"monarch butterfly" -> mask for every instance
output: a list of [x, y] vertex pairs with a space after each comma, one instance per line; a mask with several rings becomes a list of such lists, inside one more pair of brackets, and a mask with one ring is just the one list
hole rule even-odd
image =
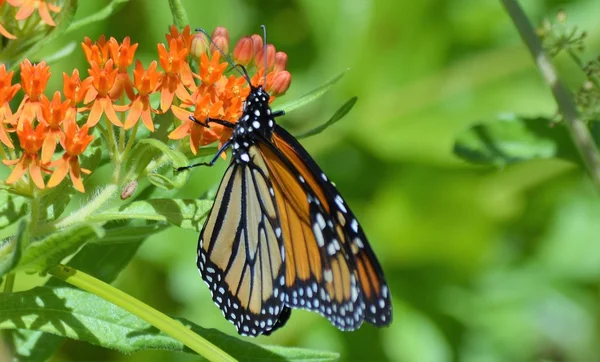
[[390, 325], [392, 316], [390, 293], [381, 268], [358, 221], [334, 185], [298, 141], [275, 122], [275, 118], [284, 115], [284, 111], [272, 112], [269, 103], [270, 96], [262, 87], [252, 85], [244, 67], [239, 65], [250, 86], [250, 92], [244, 103], [242, 115], [235, 124], [223, 120], [208, 119], [203, 123], [190, 116], [193, 121], [209, 127], [209, 123], [216, 123], [233, 129], [231, 138], [224, 143], [210, 163], [192, 165], [177, 169], [182, 170], [201, 165], [213, 165], [222, 153], [231, 147], [232, 158], [219, 186], [214, 203], [201, 231], [198, 243], [197, 266], [203, 279], [208, 285], [214, 301], [227, 319], [235, 325], [239, 334], [253, 336], [268, 335], [285, 324], [290, 317], [292, 308], [304, 309], [320, 313], [340, 330], [349, 331], [359, 328], [364, 320], [377, 326]]

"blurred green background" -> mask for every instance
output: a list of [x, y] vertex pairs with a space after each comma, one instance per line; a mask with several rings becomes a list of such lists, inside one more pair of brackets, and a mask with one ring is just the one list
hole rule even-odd
[[[259, 337], [257, 343], [297, 346], [341, 352], [342, 360], [443, 361], [595, 361], [600, 353], [600, 206], [597, 193], [580, 170], [563, 160], [530, 161], [501, 169], [469, 165], [452, 154], [454, 138], [470, 124], [513, 112], [529, 116], [552, 116], [556, 110], [552, 99], [511, 22], [498, 1], [450, 0], [335, 0], [321, 1], [249, 0], [208, 1], [184, 0], [192, 27], [227, 26], [233, 39], [260, 31], [260, 24], [267, 25], [269, 41], [289, 55], [288, 67], [293, 77], [292, 87], [281, 102], [302, 95], [344, 69], [351, 68], [342, 81], [318, 101], [281, 119], [291, 132], [301, 132], [325, 121], [349, 98], [357, 95], [360, 101], [344, 120], [321, 134], [302, 142], [338, 187], [359, 218], [384, 269], [394, 298], [394, 324], [382, 330], [368, 325], [353, 333], [342, 333], [317, 314], [295, 310], [287, 326], [269, 337]], [[115, 286], [168, 314], [184, 317], [198, 324], [235, 334], [235, 328], [221, 316], [195, 266], [197, 233], [171, 227], [146, 241], [131, 264], [121, 274]], [[172, 21], [167, 1], [135, 0], [106, 21], [88, 26], [46, 46], [49, 55], [69, 42], [106, 35], [139, 43], [138, 56], [146, 64], [157, 57], [156, 49]], [[600, 54], [600, 1], [529, 0], [521, 2], [534, 24], [564, 8], [571, 23], [589, 31], [587, 58]], [[193, 355], [148, 351], [127, 356], [71, 340], [64, 344], [53, 361], [105, 360], [124, 361], [197, 361]], [[172, 196], [195, 198], [220, 180], [226, 162], [212, 169], [195, 169], [187, 187]], [[84, 55], [78, 48], [73, 56], [52, 65], [53, 75], [49, 90], [62, 88], [61, 73], [77, 68], [87, 75]], [[81, 1], [77, 19], [101, 10], [108, 1]], [[562, 67], [569, 84], [576, 87], [579, 80]]]

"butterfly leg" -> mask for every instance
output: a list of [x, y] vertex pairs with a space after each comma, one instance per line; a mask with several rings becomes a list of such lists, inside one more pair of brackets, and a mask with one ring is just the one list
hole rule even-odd
[[192, 115], [191, 116], [190, 114], [189, 119], [193, 122], [207, 128], [210, 128], [209, 123], [215, 123], [219, 124], [228, 128], [233, 128], [236, 126], [232, 123], [224, 120], [209, 118], [206, 119], [205, 123], [197, 119]]
[[278, 117], [283, 116], [285, 115], [285, 111], [284, 110], [280, 110], [275, 112], [274, 112], [270, 115], [273, 117]]
[[198, 163], [186, 166], [175, 168], [175, 171], [178, 172], [191, 169], [192, 168], [199, 166], [205, 166], [212, 167], [216, 162], [222, 153], [230, 146], [231, 142], [229, 139], [217, 152], [216, 154], [210, 162], [206, 162]]

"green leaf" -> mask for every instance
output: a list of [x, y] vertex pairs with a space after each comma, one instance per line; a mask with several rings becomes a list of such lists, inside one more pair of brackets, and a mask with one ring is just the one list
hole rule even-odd
[[66, 30], [69, 32], [76, 30], [84, 26], [107, 19], [110, 16], [115, 13], [123, 7], [130, 0], [113, 0], [106, 6], [101, 10], [89, 16], [72, 23], [72, 25]]
[[140, 240], [155, 234], [165, 229], [171, 225], [165, 222], [156, 222], [146, 225], [133, 225], [130, 223], [124, 226], [120, 222], [118, 226], [114, 226], [108, 230], [105, 224], [105, 232], [103, 236], [89, 241], [89, 243], [110, 244], [123, 244], [135, 242], [139, 242]]
[[[93, 238], [68, 262], [69, 266], [91, 275], [105, 282], [110, 283], [114, 281], [120, 272], [131, 260], [141, 244], [149, 235], [138, 229], [136, 241], [133, 235], [125, 237], [130, 243], [106, 244], [106, 240], [128, 229], [136, 227], [126, 226], [117, 226], [108, 224], [104, 226], [107, 234], [102, 238]], [[13, 333], [13, 342], [20, 361], [43, 361], [48, 360], [62, 343], [63, 338], [56, 335], [28, 330], [21, 330], [17, 333]], [[69, 285], [58, 278], [52, 278], [46, 282], [46, 286], [64, 286]], [[104, 242], [99, 244], [100, 240]]]
[[95, 237], [101, 237], [104, 233], [103, 229], [99, 226], [89, 222], [84, 224], [81, 224], [52, 233], [48, 236], [41, 240], [32, 242], [26, 250], [18, 267], [19, 270], [44, 272], [48, 267], [56, 265], [64, 258], [72, 254], [86, 242]]
[[500, 165], [500, 166], [534, 159], [561, 158], [571, 161], [578, 162], [578, 156], [565, 127], [560, 124], [553, 124], [547, 118], [521, 118], [516, 115], [509, 115], [500, 119], [489, 122], [480, 123], [471, 127], [460, 135], [455, 142], [454, 153], [461, 158], [474, 163]]
[[[182, 343], [168, 336], [141, 319], [110, 303], [94, 295], [77, 289], [66, 287], [37, 287], [28, 291], [0, 295], [0, 329], [9, 329], [34, 330], [82, 341], [107, 348], [115, 349], [123, 353], [131, 353], [143, 350], [158, 349], [173, 351], [190, 352]], [[295, 360], [316, 361], [334, 361], [339, 355], [330, 352], [310, 351], [306, 349], [262, 346], [243, 341], [214, 329], [204, 329], [186, 320], [179, 320], [199, 335], [225, 350], [234, 357], [244, 361], [260, 361], [264, 360], [275, 361]]]
[[349, 100], [336, 111], [329, 121], [295, 137], [298, 139], [301, 139], [316, 135], [322, 132], [326, 129], [340, 120], [351, 110], [357, 101], [358, 97], [354, 96]]
[[187, 157], [182, 153], [176, 150], [171, 149], [164, 143], [156, 139], [149, 138], [140, 140], [137, 144], [128, 160], [128, 168], [134, 170], [132, 175], [128, 175], [128, 179], [135, 179], [145, 172], [147, 172], [147, 176], [149, 181], [156, 186], [166, 189], [180, 188], [184, 186], [189, 178], [189, 173], [183, 172], [174, 172], [172, 177], [169, 178], [152, 170], [146, 171], [146, 167], [155, 156], [159, 153], [165, 155], [171, 161], [173, 168], [186, 166], [188, 162]]
[[75, 42], [69, 42], [63, 47], [49, 56], [44, 57], [44, 59], [47, 63], [51, 63], [56, 62], [71, 55], [76, 48], [77, 50], [77, 43]]
[[40, 206], [41, 212], [45, 214], [42, 220], [50, 221], [54, 220], [61, 216], [74, 195], [75, 190], [70, 183], [62, 182], [56, 187], [51, 189], [47, 189], [40, 200]]
[[10, 225], [14, 223], [26, 214], [27, 210], [26, 198], [12, 194], [4, 190], [0, 190], [0, 230], [5, 228]]
[[297, 109], [302, 107], [311, 102], [319, 98], [325, 93], [336, 83], [342, 78], [349, 69], [349, 68], [344, 70], [326, 82], [322, 85], [318, 87], [304, 95], [296, 99], [286, 103], [277, 106], [278, 109], [283, 110], [287, 113], [289, 113]]
[[7, 239], [0, 244], [0, 278], [16, 267], [20, 260], [23, 252], [28, 242], [27, 222], [24, 219], [19, 223], [16, 235], [12, 238]]
[[89, 218], [90, 221], [101, 222], [116, 220], [136, 219], [147, 220], [166, 221], [176, 226], [197, 231], [201, 230], [203, 221], [213, 204], [213, 200], [189, 199], [154, 199], [150, 200], [136, 201], [121, 207], [108, 210], [94, 215]]

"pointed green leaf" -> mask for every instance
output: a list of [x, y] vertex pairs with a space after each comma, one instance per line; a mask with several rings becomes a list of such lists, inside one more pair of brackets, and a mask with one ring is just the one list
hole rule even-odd
[[28, 242], [27, 222], [24, 219], [19, 223], [16, 235], [12, 238], [4, 240], [0, 245], [0, 278], [16, 267], [20, 260], [23, 252]]
[[47, 63], [51, 63], [56, 62], [71, 55], [76, 48], [77, 50], [77, 43], [75, 42], [69, 42], [63, 47], [52, 54], [48, 56], [44, 57], [44, 59]]
[[353, 97], [339, 108], [334, 114], [327, 122], [316, 127], [295, 137], [298, 139], [301, 139], [316, 135], [322, 132], [326, 129], [340, 120], [351, 110], [357, 101], [358, 97]]
[[24, 197], [12, 194], [4, 190], [0, 190], [0, 229], [3, 229], [10, 225], [14, 223], [26, 214], [27, 208], [26, 200]]
[[101, 222], [116, 220], [136, 219], [147, 220], [166, 221], [176, 226], [197, 231], [201, 230], [203, 221], [213, 204], [213, 200], [187, 199], [154, 199], [150, 200], [136, 201], [122, 207], [108, 210], [94, 215], [89, 218], [90, 221]]
[[148, 173], [147, 176], [149, 182], [158, 187], [163, 189], [170, 190], [174, 188], [175, 188], [175, 186], [172, 181], [168, 178], [160, 174], [156, 173]]
[[[119, 273], [131, 260], [141, 244], [152, 232], [144, 231], [131, 226], [117, 226], [109, 224], [105, 225], [106, 235], [100, 239], [93, 238], [68, 262], [69, 266], [91, 275], [105, 282], [110, 283], [114, 281]], [[62, 343], [63, 337], [38, 331], [21, 330], [12, 334], [16, 352], [20, 361], [43, 361], [48, 360]], [[138, 238], [134, 241], [134, 235], [124, 236], [128, 243], [110, 244], [110, 239], [131, 228], [136, 229]], [[46, 286], [65, 287], [66, 283], [56, 278], [51, 278], [46, 282]]]
[[89, 16], [72, 23], [68, 29], [68, 33], [69, 32], [76, 30], [84, 26], [100, 21], [107, 19], [111, 15], [115, 13], [123, 7], [130, 0], [113, 0], [101, 10]]
[[553, 124], [547, 118], [521, 118], [515, 115], [509, 115], [500, 119], [489, 122], [485, 122], [474, 125], [460, 135], [455, 142], [454, 153], [458, 156], [470, 162], [483, 164], [504, 165], [533, 159], [554, 158], [561, 158], [572, 161], [578, 162], [578, 156], [565, 127], [560, 124]]
[[69, 182], [61, 182], [57, 187], [44, 190], [46, 191], [40, 199], [40, 205], [41, 213], [43, 213], [43, 219], [47, 221], [51, 221], [60, 217], [70, 202], [75, 192], [76, 192]]
[[171, 225], [165, 222], [164, 222], [155, 222], [145, 225], [133, 225], [131, 222], [124, 226], [113, 226], [110, 228], [105, 228], [105, 233], [100, 237], [91, 240], [87, 243], [112, 244], [123, 244], [135, 242], [138, 242], [165, 229]]
[[[187, 165], [188, 161], [187, 157], [181, 152], [172, 149], [164, 143], [159, 140], [150, 138], [139, 140], [131, 155], [128, 160], [128, 168], [133, 170], [133, 174], [128, 176], [128, 178], [134, 179], [143, 174], [147, 166], [154, 157], [159, 154], [165, 155], [171, 162], [173, 168], [182, 167]], [[147, 170], [147, 176], [150, 182], [159, 187], [166, 189], [180, 188], [183, 187], [189, 178], [189, 173], [183, 172], [174, 172], [172, 177], [166, 177], [152, 170]]]
[[318, 87], [304, 95], [296, 99], [280, 105], [277, 105], [277, 109], [284, 110], [287, 114], [297, 109], [302, 107], [311, 102], [317, 99], [327, 92], [330, 88], [342, 78], [349, 69], [349, 68], [344, 70], [326, 82], [322, 85]]
[[44, 272], [47, 268], [58, 264], [61, 260], [77, 251], [85, 242], [95, 237], [101, 237], [104, 233], [103, 229], [97, 225], [89, 222], [87, 223], [78, 225], [55, 232], [44, 238], [38, 241], [32, 241], [25, 252], [18, 267], [19, 270]]
[[[20, 329], [40, 331], [87, 342], [95, 345], [118, 350], [124, 353], [131, 353], [143, 350], [158, 349], [173, 351], [190, 352], [181, 342], [168, 336], [141, 319], [114, 305], [92, 294], [69, 287], [37, 287], [27, 291], [0, 295], [0, 328], [9, 330]], [[330, 352], [313, 351], [297, 348], [261, 346], [238, 339], [216, 330], [202, 328], [186, 320], [180, 319], [181, 323], [189, 327], [196, 333], [224, 350], [241, 361], [292, 361], [296, 360], [313, 361], [332, 361], [337, 359], [338, 355]]]

